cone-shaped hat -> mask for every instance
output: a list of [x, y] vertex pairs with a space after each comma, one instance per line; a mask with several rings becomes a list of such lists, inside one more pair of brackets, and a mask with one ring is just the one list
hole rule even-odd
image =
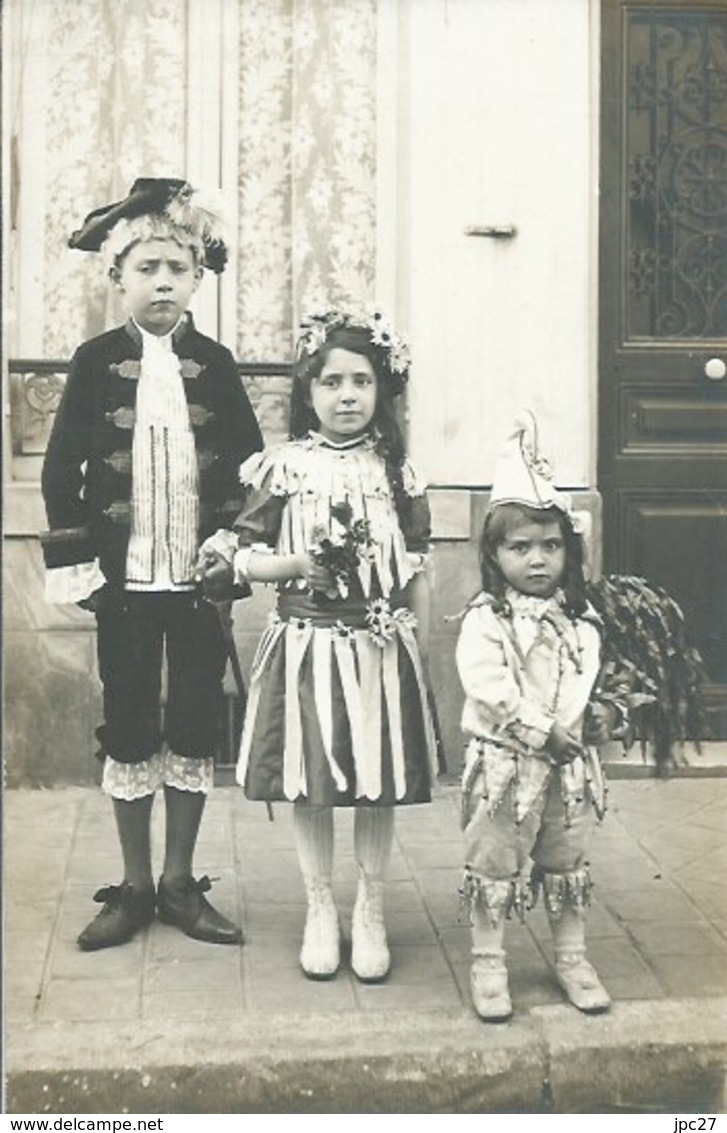
[[568, 496], [558, 491], [554, 483], [552, 466], [539, 449], [537, 422], [531, 410], [522, 410], [517, 416], [496, 461], [490, 506], [508, 503], [517, 503], [540, 509], [556, 506], [565, 511], [569, 511], [570, 501]]

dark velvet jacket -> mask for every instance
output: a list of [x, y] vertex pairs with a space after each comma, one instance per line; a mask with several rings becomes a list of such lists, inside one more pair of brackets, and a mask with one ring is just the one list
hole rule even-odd
[[[109, 584], [123, 587], [130, 530], [133, 428], [142, 350], [141, 334], [131, 321], [82, 344], [74, 355], [44, 460], [42, 484], [49, 529], [41, 535], [45, 563], [48, 568], [98, 560]], [[178, 356], [196, 446], [199, 490], [199, 541], [221, 527], [230, 527], [241, 508], [242, 490], [238, 476], [240, 463], [263, 445], [260, 429], [229, 350], [196, 330], [190, 314], [173, 334], [173, 349]]]

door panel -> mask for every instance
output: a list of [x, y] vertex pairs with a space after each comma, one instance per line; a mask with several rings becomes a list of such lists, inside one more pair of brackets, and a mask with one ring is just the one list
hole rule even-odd
[[[727, 527], [724, 520], [724, 509], [718, 501], [710, 503], [703, 492], [657, 493], [632, 491], [624, 498], [623, 525], [625, 540], [631, 549], [632, 559], [646, 578], [660, 581], [668, 577], [669, 590], [682, 607], [688, 609], [690, 626], [698, 642], [708, 671], [714, 682], [727, 685], [727, 604], [724, 599], [725, 564], [727, 560]], [[664, 549], [668, 549], [668, 563], [663, 563]], [[705, 548], [711, 549], [709, 554], [702, 554]]]
[[670, 0], [602, 0], [602, 75], [599, 400], [599, 483], [604, 505], [604, 566], [607, 571], [641, 574], [667, 589], [683, 608], [709, 674], [709, 709], [714, 735], [727, 736], [727, 11], [723, 2], [687, 3]]

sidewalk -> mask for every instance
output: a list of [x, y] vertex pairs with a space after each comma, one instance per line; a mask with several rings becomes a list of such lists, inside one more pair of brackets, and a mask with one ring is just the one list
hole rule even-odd
[[[588, 1018], [566, 1005], [549, 971], [550, 935], [542, 908], [531, 913], [527, 925], [508, 925], [514, 1018], [508, 1024], [484, 1025], [472, 1014], [467, 989], [469, 931], [458, 919], [460, 852], [457, 787], [440, 785], [433, 805], [400, 810], [387, 896], [393, 971], [385, 985], [362, 986], [344, 965], [333, 982], [306, 981], [297, 964], [305, 909], [293, 845], [291, 808], [276, 805], [273, 822], [235, 786], [219, 787], [209, 799], [198, 847], [197, 872], [219, 878], [210, 897], [218, 909], [242, 921], [247, 941], [241, 949], [203, 945], [160, 923], [125, 947], [87, 955], [76, 949], [76, 935], [97, 908], [90, 901], [96, 887], [120, 879], [112, 812], [107, 800], [93, 787], [4, 793], [5, 1112], [14, 1113], [250, 1113], [725, 1112], [724, 1079], [727, 1047], [727, 777], [611, 780], [609, 813], [591, 854], [595, 893], [589, 924], [590, 954], [615, 1001], [610, 1015]], [[345, 934], [349, 929], [355, 883], [351, 811], [337, 813], [336, 886]], [[163, 843], [163, 803], [155, 811], [155, 848]]]

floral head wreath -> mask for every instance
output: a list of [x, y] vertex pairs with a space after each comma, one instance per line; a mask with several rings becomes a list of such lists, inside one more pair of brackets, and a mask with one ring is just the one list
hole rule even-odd
[[407, 340], [396, 332], [386, 314], [378, 306], [361, 311], [344, 311], [336, 308], [320, 309], [305, 316], [301, 320], [295, 360], [300, 363], [318, 354], [336, 331], [348, 329], [362, 331], [368, 335], [373, 352], [393, 393], [398, 394], [402, 392], [408, 380], [408, 373], [411, 362], [410, 350]]

